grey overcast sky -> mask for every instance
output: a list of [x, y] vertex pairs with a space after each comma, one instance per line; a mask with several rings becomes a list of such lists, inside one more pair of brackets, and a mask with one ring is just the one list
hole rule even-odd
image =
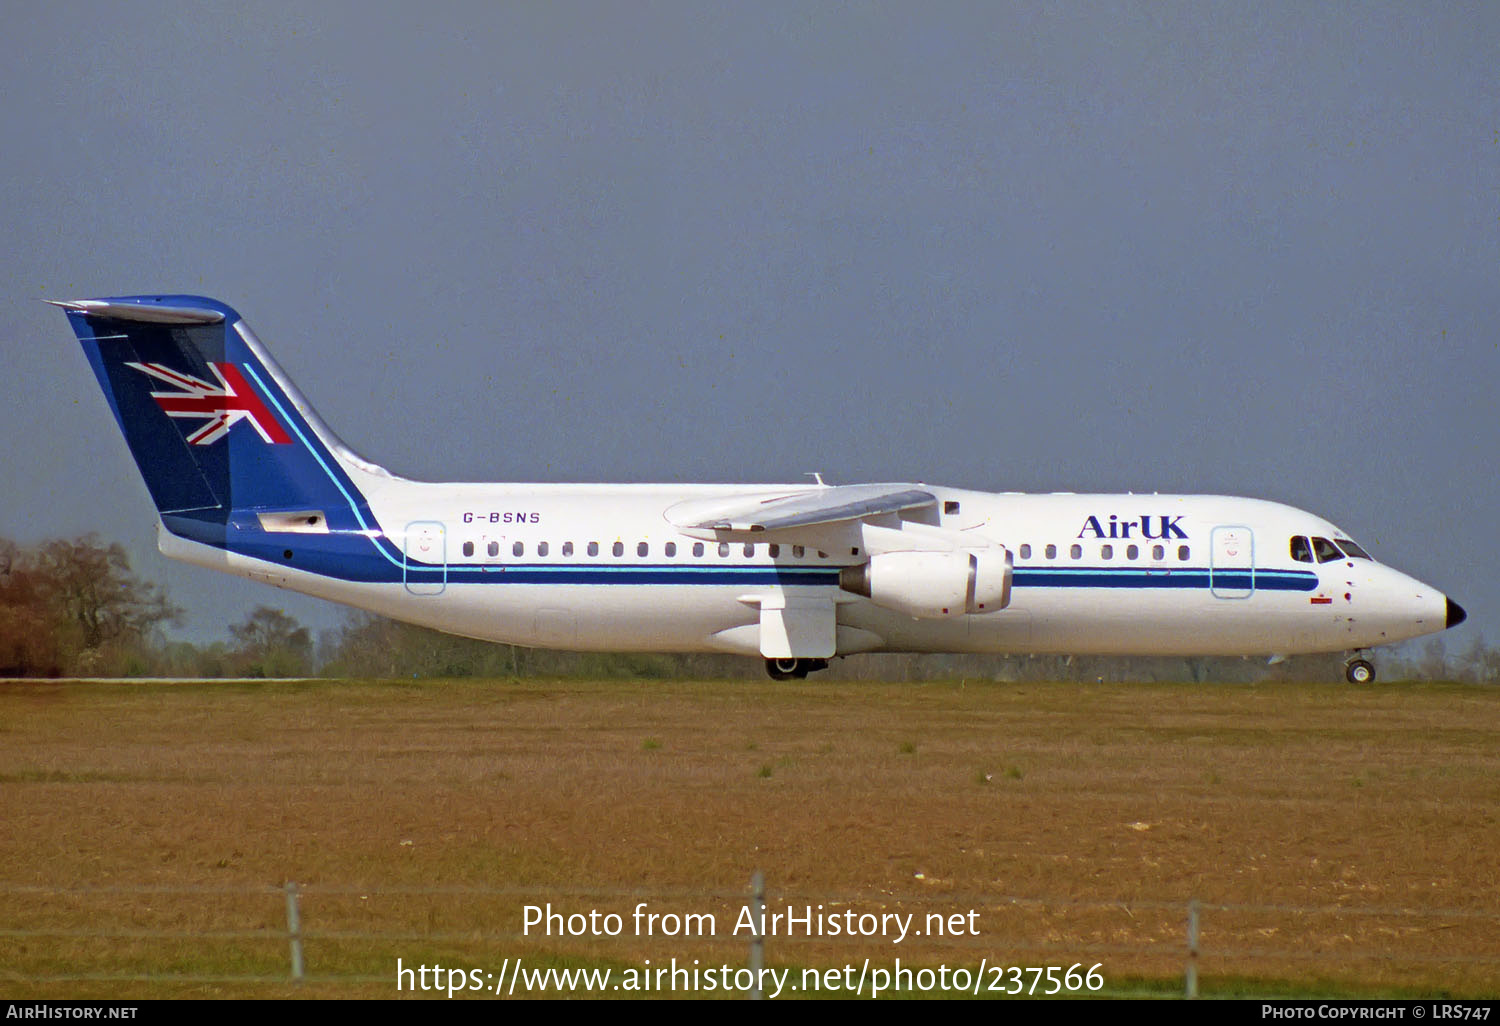
[[237, 307], [332, 426], [358, 451], [408, 477], [475, 480], [784, 481], [818, 469], [831, 481], [918, 480], [982, 489], [1223, 492], [1282, 500], [1333, 519], [1385, 561], [1449, 592], [1472, 613], [1449, 647], [1500, 633], [1496, 388], [1500, 381], [1500, 6], [1493, 3], [400, 3], [6, 3], [0, 50], [1, 346], [6, 357], [0, 533], [24, 541], [91, 530], [127, 544], [137, 566], [191, 610], [185, 635], [209, 640], [260, 602], [280, 605], [317, 627], [339, 622], [337, 608], [170, 562], [155, 553], [151, 504], [64, 317], [38, 300], [166, 290], [209, 294]]

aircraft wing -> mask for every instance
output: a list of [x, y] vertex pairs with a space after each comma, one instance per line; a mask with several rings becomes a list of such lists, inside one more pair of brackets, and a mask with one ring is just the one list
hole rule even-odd
[[821, 487], [789, 494], [782, 492], [766, 496], [741, 496], [726, 500], [684, 503], [668, 511], [668, 519], [677, 527], [688, 530], [759, 533], [828, 524], [934, 506], [937, 500], [933, 494], [916, 485], [899, 483]]

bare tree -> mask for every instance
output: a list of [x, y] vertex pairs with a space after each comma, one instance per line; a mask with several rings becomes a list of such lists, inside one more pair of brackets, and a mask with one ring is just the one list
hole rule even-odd
[[42, 544], [37, 556], [37, 570], [48, 600], [65, 621], [79, 631], [82, 648], [95, 649], [107, 643], [142, 640], [162, 624], [180, 621], [182, 610], [172, 605], [159, 585], [140, 579], [132, 572], [124, 548], [117, 543], [106, 545], [91, 533], [76, 539], [57, 539]]
[[229, 626], [229, 631], [234, 643], [234, 653], [243, 671], [252, 676], [269, 677], [303, 676], [309, 672], [313, 653], [313, 644], [309, 630], [283, 611], [266, 606], [257, 606], [243, 622]]
[[1432, 637], [1422, 645], [1422, 653], [1416, 668], [1423, 680], [1445, 680], [1450, 678], [1450, 667], [1445, 644], [1442, 638]]
[[0, 539], [0, 676], [55, 676], [63, 671], [63, 647], [56, 617], [37, 573], [27, 566], [25, 555], [15, 543], [7, 539]]

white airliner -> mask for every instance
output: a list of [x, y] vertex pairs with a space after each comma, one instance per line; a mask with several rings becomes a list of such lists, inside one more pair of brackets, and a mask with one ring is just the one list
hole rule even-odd
[[232, 308], [204, 297], [171, 294], [55, 302], [67, 312], [159, 510], [159, 548], [169, 556], [459, 635], [519, 645], [579, 650], [735, 653], [764, 659], [771, 677], [804, 677], [837, 656], [874, 651], [1227, 655], [1264, 655], [1348, 651], [1347, 678], [1358, 683], [1374, 680], [1367, 649], [1440, 631], [1464, 621], [1464, 609], [1435, 589], [1377, 562], [1333, 523], [1270, 501], [1219, 496], [988, 493], [919, 484], [646, 485], [442, 484], [404, 480], [353, 453], [329, 430]]

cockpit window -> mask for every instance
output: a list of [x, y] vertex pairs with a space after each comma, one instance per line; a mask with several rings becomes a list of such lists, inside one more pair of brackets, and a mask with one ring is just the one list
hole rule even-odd
[[1349, 557], [1369, 560], [1373, 558], [1352, 540], [1340, 538], [1334, 540], [1339, 548]]
[[1319, 563], [1323, 563], [1343, 558], [1343, 553], [1328, 539], [1315, 536], [1312, 540], [1313, 548]]
[[1314, 561], [1309, 542], [1307, 537], [1297, 536], [1290, 539], [1290, 557], [1295, 561], [1310, 563]]

